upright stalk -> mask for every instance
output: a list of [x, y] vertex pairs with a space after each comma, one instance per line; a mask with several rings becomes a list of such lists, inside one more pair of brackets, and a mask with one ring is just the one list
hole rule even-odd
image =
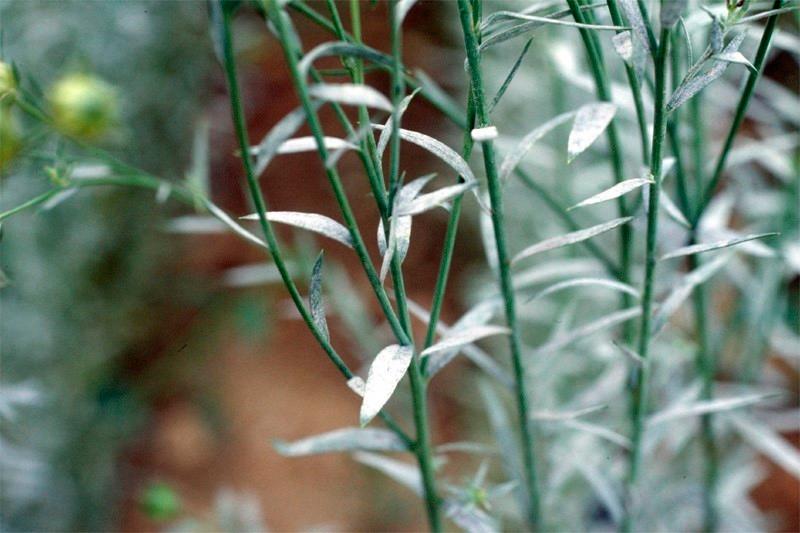
[[648, 370], [648, 353], [651, 335], [651, 318], [655, 278], [656, 250], [658, 223], [659, 201], [662, 179], [662, 161], [667, 119], [666, 112], [667, 75], [669, 54], [670, 28], [662, 28], [655, 63], [654, 127], [652, 144], [650, 172], [655, 182], [650, 187], [648, 206], [645, 269], [641, 305], [640, 332], [638, 351], [644, 362], [634, 370], [632, 378], [631, 397], [631, 422], [632, 428], [631, 451], [627, 481], [627, 500], [622, 526], [623, 532], [632, 530], [633, 496], [638, 479], [642, 448], [642, 439], [647, 400]]
[[[506, 321], [510, 331], [509, 340], [516, 387], [516, 403], [517, 403], [528, 507], [527, 512], [530, 526], [535, 529], [540, 523], [540, 501], [534, 455], [534, 433], [531, 426], [525, 369], [523, 364], [515, 306], [515, 300], [508, 252], [506, 247], [502, 187], [498, 177], [492, 140], [482, 143], [482, 149], [492, 211], [492, 220], [499, 266], [500, 287], [505, 306]], [[476, 29], [476, 25], [473, 21], [471, 8], [467, 0], [458, 0], [458, 7], [464, 38], [476, 115], [476, 126], [480, 128], [489, 126], [489, 122], [480, 67], [480, 59]]]

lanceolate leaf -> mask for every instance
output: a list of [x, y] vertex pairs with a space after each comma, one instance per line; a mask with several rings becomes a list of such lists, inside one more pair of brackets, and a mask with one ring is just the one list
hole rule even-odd
[[525, 302], [529, 303], [556, 292], [569, 288], [579, 286], [600, 286], [630, 294], [638, 299], [640, 291], [629, 285], [615, 280], [600, 278], [575, 278], [563, 281], [550, 286], [535, 295]]
[[[310, 136], [285, 140], [278, 148], [277, 154], [291, 154], [318, 150], [318, 145], [316, 139]], [[358, 147], [344, 139], [334, 137], [324, 136], [323, 141], [325, 149], [329, 150], [352, 149], [358, 149]]]
[[476, 180], [446, 187], [436, 191], [422, 195], [407, 204], [399, 205], [397, 215], [400, 216], [412, 216], [441, 206], [450, 200], [477, 186]]
[[484, 325], [457, 331], [445, 336], [441, 341], [429, 347], [420, 354], [424, 357], [438, 352], [455, 348], [472, 343], [487, 337], [502, 334], [509, 334], [510, 330], [505, 327], [490, 325]]
[[[382, 158], [386, 148], [391, 138], [391, 126], [393, 119], [391, 115], [384, 125], [384, 129], [381, 131], [376, 150], [379, 157]], [[398, 106], [397, 114], [398, 112], [400, 120], [410, 104], [411, 101], [420, 90], [420, 88], [418, 88], [403, 98]]]
[[675, 204], [666, 192], [662, 190], [659, 199], [659, 204], [664, 210], [664, 211], [669, 217], [682, 226], [689, 229], [692, 226], [680, 210]]
[[537, 411], [531, 414], [532, 420], [554, 422], [567, 420], [571, 420], [594, 413], [607, 408], [607, 405], [597, 405], [595, 406], [568, 411]]
[[499, 531], [496, 521], [487, 513], [475, 505], [462, 503], [454, 499], [449, 499], [445, 501], [443, 506], [446, 516], [456, 524], [459, 528], [468, 533], [494, 533]]
[[360, 451], [353, 454], [354, 459], [383, 473], [394, 480], [410, 489], [419, 496], [422, 496], [424, 492], [420, 472], [416, 464], [411, 464], [377, 454]]
[[[472, 182], [477, 181], [469, 166], [460, 155], [451, 148], [440, 141], [429, 136], [418, 132], [401, 128], [398, 133], [402, 139], [417, 145], [432, 153], [446, 163], [468, 182]], [[386, 126], [380, 125], [373, 125], [377, 130], [384, 130]]]
[[570, 162], [581, 153], [594, 143], [607, 127], [613, 118], [617, 109], [614, 104], [607, 102], [601, 102], [586, 105], [580, 108], [576, 115], [574, 124], [569, 136], [568, 143], [568, 162]]
[[251, 152], [255, 157], [255, 171], [256, 175], [260, 175], [267, 167], [276, 154], [283, 143], [288, 139], [302, 126], [306, 119], [305, 110], [301, 107], [294, 110], [281, 119], [270, 131], [258, 145], [251, 148]]
[[543, 252], [580, 242], [596, 236], [614, 229], [632, 220], [633, 217], [623, 217], [582, 230], [569, 233], [542, 241], [523, 250], [516, 255], [512, 260], [512, 265], [522, 260]]
[[319, 331], [328, 342], [330, 339], [325, 313], [324, 302], [322, 292], [322, 278], [323, 252], [320, 252], [313, 266], [309, 290], [309, 303], [311, 315], [316, 326]]
[[499, 102], [511, 83], [523, 61], [532, 43], [532, 38], [527, 41], [517, 59], [493, 99], [488, 108], [488, 112], [491, 113], [494, 108]]
[[562, 425], [570, 428], [588, 433], [613, 443], [625, 449], [631, 449], [631, 443], [628, 438], [614, 431], [602, 426], [580, 420], [562, 420]]
[[769, 233], [753, 234], [741, 237], [719, 241], [713, 243], [697, 244], [683, 247], [661, 256], [660, 260], [664, 260], [678, 257], [682, 257], [695, 254], [726, 248], [749, 241], [777, 235], [774, 231]]
[[733, 398], [724, 398], [709, 400], [703, 400], [691, 403], [687, 405], [681, 405], [662, 411], [651, 416], [648, 420], [648, 426], [652, 426], [669, 421], [683, 418], [699, 416], [705, 414], [731, 410], [740, 408], [762, 402], [767, 399], [776, 397], [774, 393], [767, 394], [754, 394]]
[[391, 452], [406, 451], [408, 446], [393, 432], [384, 429], [362, 428], [343, 428], [289, 443], [280, 441], [275, 443], [276, 450], [282, 455], [293, 457], [335, 452], [358, 451], [356, 450]]
[[567, 26], [577, 28], [595, 30], [621, 31], [629, 28], [619, 26], [591, 24], [560, 20], [556, 18], [536, 16], [508, 11], [501, 11], [493, 13], [494, 20], [519, 20], [547, 24]]
[[723, 52], [714, 56], [713, 59], [726, 62], [731, 63], [742, 65], [746, 67], [752, 72], [757, 72], [757, 70], [753, 64], [739, 51], [725, 52]]
[[661, 23], [662, 27], [669, 28], [673, 27], [677, 22], [686, 6], [688, 4], [688, 0], [662, 0], [661, 7]]
[[535, 350], [537, 354], [547, 354], [563, 348], [572, 343], [595, 333], [632, 319], [641, 314], [641, 309], [637, 307], [614, 312], [603, 317], [558, 336]]
[[787, 442], [771, 429], [740, 413], [732, 414], [728, 416], [742, 437], [752, 446], [768, 457], [772, 461], [779, 465], [798, 479], [800, 479], [800, 451], [795, 447]]
[[355, 106], [363, 106], [381, 109], [391, 112], [393, 109], [391, 102], [382, 94], [373, 88], [365, 85], [357, 84], [341, 83], [343, 84], [321, 84], [313, 85], [308, 89], [311, 96], [317, 99], [330, 102], [335, 102], [346, 105]]
[[347, 57], [357, 57], [368, 60], [387, 69], [391, 69], [394, 64], [392, 57], [362, 44], [356, 44], [339, 41], [335, 42], [324, 43], [316, 47], [305, 54], [298, 65], [301, 75], [306, 76], [310, 67], [317, 59], [328, 56]]
[[[349, 230], [344, 226], [338, 222], [326, 216], [314, 213], [295, 212], [287, 211], [272, 211], [267, 213], [267, 220], [290, 225], [318, 233], [342, 243], [349, 247], [352, 247], [352, 239]], [[246, 220], [258, 220], [258, 214], [253, 214], [241, 217]]]
[[570, 210], [575, 208], [599, 203], [614, 199], [627, 193], [643, 186], [643, 185], [653, 183], [653, 180], [646, 178], [636, 178], [623, 181], [597, 194], [592, 196], [569, 208]]
[[362, 427], [369, 423], [378, 413], [389, 399], [402, 378], [405, 374], [413, 355], [413, 348], [394, 344], [385, 348], [377, 354], [370, 367], [366, 382], [364, 395], [360, 413], [360, 423]]
[[647, 26], [644, 20], [636, 0], [619, 0], [618, 4], [628, 22], [631, 26], [633, 46], [641, 46], [646, 52], [648, 57], [651, 54], [650, 43], [647, 30]]
[[533, 145], [546, 134], [574, 116], [576, 112], [569, 112], [557, 116], [534, 129], [523, 137], [517, 146], [507, 154], [501, 166], [499, 174], [501, 180], [506, 180], [514, 170]]

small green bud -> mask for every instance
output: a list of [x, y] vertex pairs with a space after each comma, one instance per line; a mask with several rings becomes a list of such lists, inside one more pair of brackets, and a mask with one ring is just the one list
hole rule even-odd
[[118, 100], [116, 91], [113, 86], [95, 77], [82, 74], [74, 74], [62, 78], [52, 87], [48, 97], [52, 110], [54, 122], [57, 128], [65, 134], [81, 139], [90, 140], [99, 138], [106, 134], [117, 121], [118, 111]]
[[11, 109], [4, 106], [0, 106], [0, 170], [5, 169], [18, 153], [22, 146], [20, 128], [19, 124]]
[[168, 485], [162, 482], [157, 482], [151, 484], [143, 490], [140, 501], [142, 510], [146, 513], [149, 518], [155, 521], [165, 521], [173, 519], [181, 512], [181, 504], [180, 499], [176, 492]]
[[12, 67], [10, 64], [0, 61], [0, 102], [4, 103], [8, 100], [12, 100], [13, 99], [17, 89], [17, 81]]

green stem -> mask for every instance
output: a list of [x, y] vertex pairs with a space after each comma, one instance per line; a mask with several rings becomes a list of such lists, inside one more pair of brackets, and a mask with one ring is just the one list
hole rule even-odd
[[[728, 157], [739, 129], [744, 120], [749, 103], [753, 95], [756, 84], [764, 67], [779, 14], [775, 14], [768, 18], [759, 44], [753, 64], [755, 70], [750, 73], [743, 89], [742, 94], [735, 112], [733, 121], [730, 127], [710, 180], [706, 186], [697, 206], [694, 216], [691, 220], [693, 226], [696, 226], [699, 220], [717, 188], [722, 177]], [[772, 8], [778, 9], [783, 5], [783, 0], [774, 0]]]
[[631, 407], [632, 443], [627, 482], [627, 497], [625, 514], [622, 525], [623, 531], [630, 531], [633, 526], [632, 496], [637, 482], [641, 457], [644, 422], [647, 401], [648, 369], [648, 353], [651, 335], [651, 318], [655, 277], [657, 232], [658, 226], [659, 199], [662, 180], [662, 161], [667, 119], [665, 107], [670, 38], [670, 28], [662, 28], [655, 64], [655, 109], [650, 172], [655, 181], [650, 188], [647, 222], [646, 249], [645, 267], [641, 307], [639, 347], [638, 351], [645, 363], [634, 370], [632, 377], [631, 398]]
[[[487, 141], [482, 144], [482, 149], [492, 211], [492, 218], [498, 258], [501, 290], [505, 305], [506, 322], [510, 330], [510, 348], [516, 384], [516, 402], [517, 402], [528, 507], [527, 512], [529, 523], [533, 529], [540, 523], [540, 501], [534, 455], [534, 442], [529, 410], [525, 372], [522, 357], [515, 305], [515, 298], [507, 248], [506, 249], [502, 187], [497, 172], [493, 142]], [[476, 29], [468, 0], [458, 0], [459, 13], [468, 60], [470, 79], [476, 114], [476, 124], [479, 128], [488, 126], [489, 122], [480, 67], [480, 59]]]

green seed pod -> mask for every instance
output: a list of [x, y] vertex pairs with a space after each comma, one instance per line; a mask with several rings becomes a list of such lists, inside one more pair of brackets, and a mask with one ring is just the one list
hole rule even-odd
[[52, 87], [48, 96], [52, 109], [54, 123], [59, 130], [66, 134], [80, 139], [91, 140], [99, 138], [106, 134], [117, 121], [118, 111], [118, 100], [116, 92], [113, 86], [97, 78], [82, 74], [74, 74], [62, 78]]
[[0, 170], [5, 169], [8, 165], [18, 153], [22, 147], [20, 127], [18, 122], [13, 114], [11, 109], [4, 106], [0, 106]]
[[10, 64], [0, 61], [0, 102], [5, 103], [13, 98], [17, 88], [17, 81], [13, 69]]

